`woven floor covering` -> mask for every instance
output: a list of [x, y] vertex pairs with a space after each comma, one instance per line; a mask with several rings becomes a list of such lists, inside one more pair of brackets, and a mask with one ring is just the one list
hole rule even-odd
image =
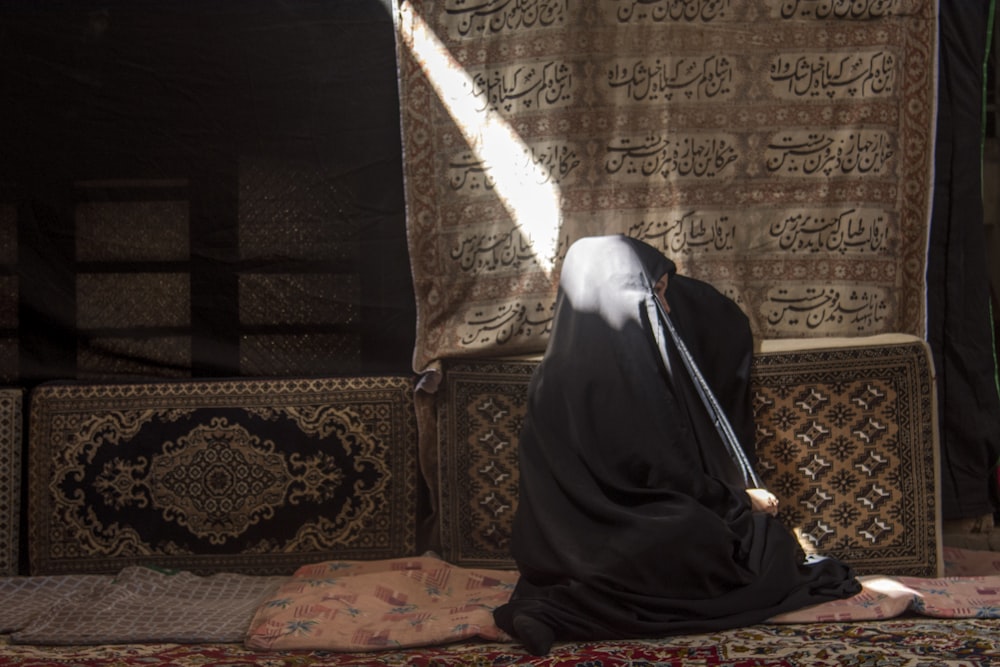
[[0, 391], [0, 576], [14, 575], [18, 573], [19, 557], [19, 539], [22, 501], [21, 497], [22, 439], [22, 413], [23, 393], [21, 389], [3, 387]]
[[759, 626], [710, 634], [628, 642], [558, 643], [547, 658], [533, 657], [516, 644], [474, 642], [418, 649], [355, 653], [316, 651], [255, 652], [238, 643], [205, 645], [138, 644], [121, 647], [45, 647], [26, 645], [5, 645], [0, 637], [0, 665], [26, 667], [69, 665], [76, 667], [136, 667], [148, 665], [196, 665], [200, 667], [264, 666], [271, 667], [423, 666], [428, 667], [534, 665], [541, 667], [571, 666], [604, 667], [614, 666], [649, 667], [664, 665], [696, 665], [703, 667], [859, 667], [867, 666], [924, 667], [940, 665], [987, 666], [1000, 659], [1000, 639], [996, 619], [969, 619], [953, 620], [906, 618], [860, 624], [835, 622], [788, 626]]
[[[945, 548], [945, 579], [869, 577], [861, 594], [852, 599], [827, 603], [765, 624], [723, 632], [633, 641], [558, 642], [548, 658], [533, 658], [491, 626], [491, 609], [509, 594], [516, 572], [496, 570], [462, 571], [434, 557], [374, 561], [330, 562], [307, 566], [291, 577], [250, 577], [227, 574], [199, 578], [183, 573], [127, 568], [117, 575], [64, 575], [0, 579], [0, 630], [0, 665], [81, 665], [126, 667], [130, 665], [419, 665], [745, 665], [988, 665], [1000, 646], [996, 625], [1000, 609], [1000, 554]], [[250, 605], [263, 599], [244, 642], [239, 641]]]
[[[931, 367], [925, 343], [909, 336], [877, 336], [860, 345], [854, 338], [845, 346], [823, 347], [808, 340], [802, 350], [788, 342], [755, 354], [751, 379], [757, 430], [758, 468], [765, 483], [781, 500], [780, 519], [798, 535], [805, 550], [836, 556], [852, 564], [858, 574], [889, 574], [931, 577], [940, 575], [940, 530], [937, 516], [935, 438]], [[470, 566], [513, 567], [508, 551], [512, 518], [517, 502], [517, 440], [526, 404], [527, 385], [536, 360], [456, 360], [446, 362], [438, 402], [440, 493], [439, 510], [443, 556], [451, 562]]]
[[925, 259], [935, 117], [936, 3], [931, 0], [619, 0], [519, 2], [461, 2], [454, 0], [413, 0], [398, 4], [398, 49], [408, 233], [418, 312], [415, 371], [448, 357], [502, 357], [542, 352], [549, 334], [558, 270], [567, 248], [579, 237], [620, 232], [649, 242], [677, 262], [680, 273], [711, 282], [742, 306], [758, 339], [922, 333]]
[[328, 559], [390, 558], [414, 552], [417, 496], [416, 429], [410, 376], [288, 380], [193, 381], [110, 385], [49, 384], [37, 388], [31, 395], [29, 450], [29, 558], [31, 575], [72, 572], [115, 573], [128, 565], [152, 565], [205, 573], [286, 574], [305, 563]]

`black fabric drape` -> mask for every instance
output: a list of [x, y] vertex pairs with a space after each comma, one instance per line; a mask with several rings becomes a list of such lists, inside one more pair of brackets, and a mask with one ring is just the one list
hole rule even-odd
[[406, 241], [394, 26], [387, 0], [127, 0], [15, 1], [0, 3], [0, 340], [0, 382], [29, 386], [52, 379], [116, 380], [139, 377], [282, 376], [410, 372], [415, 326], [415, 308]]
[[982, 196], [983, 65], [986, 52], [991, 0], [940, 3], [939, 88], [933, 207], [928, 251], [927, 282], [928, 340], [936, 365], [940, 430], [942, 509], [945, 520], [990, 515], [994, 509], [988, 475], [1000, 456], [1000, 401], [997, 390]]
[[[644, 243], [621, 236], [585, 238], [571, 246], [562, 268], [553, 330], [547, 350], [529, 385], [528, 407], [519, 443], [520, 487], [512, 538], [512, 553], [522, 575], [510, 602], [494, 613], [499, 626], [518, 637], [518, 617], [550, 630], [556, 639], [589, 639], [650, 636], [731, 627], [760, 621], [780, 612], [852, 594], [860, 588], [847, 567], [829, 558], [808, 563], [793, 536], [773, 516], [753, 512], [740, 475], [674, 355], [666, 368], [656, 344], [665, 335], [651, 309], [649, 286], [664, 273], [673, 273], [674, 265]], [[751, 443], [752, 427], [748, 407], [748, 372], [751, 349], [748, 321], [737, 306], [707, 284], [673, 274], [666, 291], [672, 317], [706, 376], [734, 420], [734, 430]]]

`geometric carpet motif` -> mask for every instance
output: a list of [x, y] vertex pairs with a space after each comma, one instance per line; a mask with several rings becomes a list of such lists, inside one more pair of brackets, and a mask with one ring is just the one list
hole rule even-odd
[[933, 385], [926, 344], [916, 341], [910, 343], [755, 354], [751, 371], [759, 472], [767, 488], [780, 498], [780, 519], [795, 531], [806, 551], [834, 556], [851, 563], [858, 574], [881, 573], [918, 576], [939, 575], [939, 532], [937, 520]]
[[[780, 520], [797, 535], [805, 550], [836, 556], [851, 564], [857, 572], [917, 576], [937, 576], [941, 565], [936, 486], [933, 386], [925, 343], [912, 336], [878, 336], [828, 348], [758, 352], [754, 357], [751, 379], [757, 434], [758, 469], [766, 485], [781, 499]], [[526, 407], [527, 386], [538, 359], [446, 360], [436, 400], [439, 444], [440, 512], [439, 520], [442, 556], [451, 563], [471, 567], [514, 568], [509, 552], [511, 527], [517, 500], [517, 442]]]
[[526, 408], [527, 385], [538, 361], [516, 360], [447, 360], [443, 365], [443, 382], [436, 395], [439, 440], [440, 528], [444, 560], [468, 567], [509, 568], [515, 566], [509, 554], [511, 525], [518, 492], [517, 443]]
[[374, 559], [411, 555], [416, 548], [417, 498], [416, 433], [411, 377], [386, 376], [287, 380], [252, 380], [186, 381], [137, 384], [47, 384], [32, 392], [29, 444], [29, 557], [31, 574], [114, 573], [129, 565], [160, 566], [206, 574], [222, 571], [250, 574], [288, 574], [305, 563], [332, 559]]
[[23, 395], [21, 389], [7, 388], [0, 390], [0, 576], [18, 575], [19, 557], [19, 538], [22, 501], [21, 497], [22, 451], [22, 411]]

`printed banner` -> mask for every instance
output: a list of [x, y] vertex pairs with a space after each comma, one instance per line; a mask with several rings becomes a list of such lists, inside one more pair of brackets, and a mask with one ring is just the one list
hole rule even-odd
[[427, 0], [401, 2], [396, 18], [410, 254], [418, 304], [415, 371], [446, 357], [491, 357], [541, 352], [550, 332], [559, 267], [568, 246], [582, 236], [622, 233], [648, 241], [676, 262], [680, 273], [711, 282], [745, 309], [757, 338], [850, 337], [892, 332], [923, 335], [925, 249], [930, 207], [934, 116], [935, 4], [927, 0], [604, 0]]

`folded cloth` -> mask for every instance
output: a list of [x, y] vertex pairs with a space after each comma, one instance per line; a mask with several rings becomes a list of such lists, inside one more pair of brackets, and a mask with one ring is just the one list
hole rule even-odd
[[72, 599], [86, 600], [101, 595], [114, 579], [112, 575], [88, 575], [72, 574], [68, 575], [36, 576], [20, 576], [0, 578], [0, 622], [0, 634], [8, 634], [23, 629], [35, 619], [45, 614], [53, 607]]
[[518, 577], [516, 571], [468, 569], [454, 566], [430, 555], [412, 558], [372, 561], [327, 562], [301, 568], [262, 605], [252, 622], [244, 645], [256, 649], [323, 649], [337, 651], [365, 651], [442, 644], [476, 637], [488, 640], [510, 640], [493, 622], [492, 610], [508, 600]]
[[[49, 591], [47, 606], [33, 614], [29, 621], [10, 635], [13, 643], [68, 645], [164, 642], [179, 643], [229, 643], [242, 641], [256, 608], [288, 578], [244, 575], [225, 573], [202, 577], [183, 571], [169, 571], [133, 566], [123, 569], [116, 577], [94, 577], [78, 579], [74, 586], [70, 577], [46, 577], [37, 590], [51, 589], [59, 578], [67, 595], [58, 596], [59, 587]], [[22, 587], [26, 592], [30, 587], [26, 582]]]

